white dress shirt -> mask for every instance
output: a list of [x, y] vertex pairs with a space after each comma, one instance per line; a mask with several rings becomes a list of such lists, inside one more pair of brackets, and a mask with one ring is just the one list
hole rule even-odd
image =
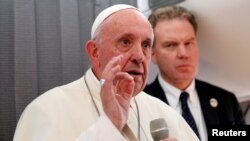
[[[197, 92], [195, 88], [195, 81], [193, 80], [189, 86], [185, 91], [188, 93], [189, 93], [188, 104], [190, 110], [195, 120], [201, 140], [202, 141], [206, 141], [208, 140], [207, 135], [207, 131], [204, 118], [202, 112], [199, 99]], [[163, 89], [164, 92], [170, 106], [176, 110], [181, 114], [182, 114], [181, 103], [179, 99], [182, 90], [179, 89], [170, 84], [163, 80], [162, 76], [160, 75], [158, 75], [158, 79], [160, 84]]]

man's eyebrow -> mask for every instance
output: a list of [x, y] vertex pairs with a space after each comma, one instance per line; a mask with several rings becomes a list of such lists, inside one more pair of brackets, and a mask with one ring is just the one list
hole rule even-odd
[[165, 41], [161, 44], [167, 44], [178, 43], [175, 41], [168, 40], [170, 41]]
[[[126, 34], [121, 34], [118, 38], [118, 39], [127, 38], [125, 37], [129, 38], [133, 38], [136, 36], [130, 33], [124, 33]], [[146, 42], [148, 42], [152, 44], [153, 41], [152, 40], [150, 37], [147, 37], [141, 41]]]
[[152, 42], [153, 42], [151, 38], [145, 38], [147, 39], [143, 40], [144, 44], [146, 42], [151, 44], [152, 46]]
[[134, 37], [134, 35], [130, 33], [124, 33], [126, 34], [122, 34], [118, 37], [120, 38], [129, 37], [129, 38]]

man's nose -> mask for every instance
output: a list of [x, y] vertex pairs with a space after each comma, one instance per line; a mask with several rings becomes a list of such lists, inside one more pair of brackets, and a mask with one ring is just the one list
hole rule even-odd
[[143, 49], [141, 45], [138, 45], [134, 47], [131, 54], [131, 59], [132, 61], [136, 61], [137, 63], [141, 63], [143, 61], [144, 55]]
[[178, 57], [181, 58], [187, 58], [188, 56], [188, 50], [185, 45], [181, 44], [180, 46], [179, 44], [178, 51]]

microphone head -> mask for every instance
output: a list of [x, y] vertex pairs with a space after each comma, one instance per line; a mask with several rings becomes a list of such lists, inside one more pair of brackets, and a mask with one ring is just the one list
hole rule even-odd
[[154, 140], [154, 141], [158, 141], [168, 138], [169, 134], [168, 128], [166, 123], [164, 119], [163, 118], [159, 118], [159, 119], [152, 120], [150, 123], [150, 128], [151, 134]]

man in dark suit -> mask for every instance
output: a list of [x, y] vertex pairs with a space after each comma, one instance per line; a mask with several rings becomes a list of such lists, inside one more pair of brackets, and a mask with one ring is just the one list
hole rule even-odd
[[[147, 86], [144, 90], [147, 93], [160, 99], [168, 104], [179, 112], [185, 117], [186, 116], [186, 120], [197, 134], [201, 141], [206, 141], [208, 137], [207, 133], [209, 125], [225, 125], [246, 124], [238, 102], [234, 94], [221, 88], [196, 79], [196, 75], [198, 71], [199, 52], [196, 38], [197, 28], [197, 24], [194, 15], [181, 6], [173, 6], [171, 7], [166, 7], [160, 8], [155, 11], [149, 16], [149, 20], [154, 30], [155, 38], [152, 54], [152, 61], [159, 66], [160, 73], [153, 83]], [[186, 100], [181, 101], [184, 94], [186, 96]]]

